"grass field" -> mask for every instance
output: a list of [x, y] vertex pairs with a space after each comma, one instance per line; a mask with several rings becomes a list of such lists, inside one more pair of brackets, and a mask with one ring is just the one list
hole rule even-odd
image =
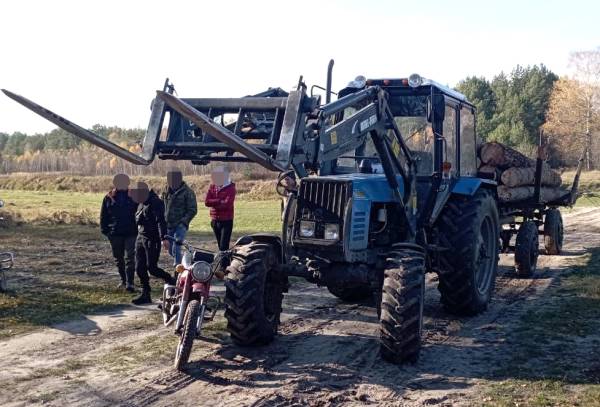
[[495, 366], [493, 374], [498, 380], [491, 383], [486, 391], [485, 400], [491, 406], [600, 406], [600, 358], [600, 342], [597, 337], [600, 330], [600, 249], [596, 248], [576, 259], [560, 278], [560, 282], [542, 297], [536, 300], [536, 306], [522, 316], [516, 328], [508, 334], [507, 341], [514, 344], [503, 366]]
[[[47, 191], [0, 190], [0, 196], [5, 202], [6, 206], [5, 210], [20, 217], [26, 222], [32, 222], [38, 224], [98, 224], [100, 207], [104, 194], [94, 193]], [[247, 200], [237, 199], [235, 206], [236, 215], [234, 228], [237, 233], [267, 232], [279, 232], [281, 228], [280, 200]], [[208, 208], [199, 202], [197, 215], [191, 225], [191, 232], [211, 232]]]
[[[101, 202], [104, 194], [75, 192], [50, 191], [0, 190], [0, 197], [5, 201], [6, 207], [0, 210], [0, 216], [21, 218], [21, 226], [0, 229], [1, 250], [13, 251], [17, 255], [15, 268], [9, 272], [9, 292], [0, 294], [0, 338], [15, 335], [93, 312], [109, 309], [117, 305], [129, 303], [133, 296], [115, 288], [118, 281], [108, 243], [100, 233], [98, 223]], [[279, 233], [281, 227], [280, 216], [280, 202], [276, 200], [252, 201], [238, 200], [235, 206], [236, 214], [233, 239], [245, 234], [259, 232]], [[214, 249], [214, 237], [211, 230], [208, 209], [200, 201], [198, 214], [192, 223], [188, 239], [200, 247]], [[164, 254], [160, 258], [163, 269], [170, 269], [168, 256]], [[160, 284], [154, 283], [155, 296], [159, 295]]]

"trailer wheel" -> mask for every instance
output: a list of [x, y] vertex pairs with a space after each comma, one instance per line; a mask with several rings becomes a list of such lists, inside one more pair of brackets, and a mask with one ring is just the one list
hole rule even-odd
[[346, 302], [355, 302], [360, 301], [369, 297], [372, 295], [372, 290], [370, 286], [366, 285], [344, 286], [328, 285], [327, 288], [329, 292], [338, 298]]
[[532, 276], [536, 269], [539, 250], [538, 226], [532, 221], [527, 221], [521, 224], [516, 237], [515, 252], [515, 266], [518, 276], [526, 278]]
[[494, 290], [499, 256], [499, 219], [495, 198], [486, 190], [481, 190], [471, 197], [456, 196], [449, 200], [438, 222], [442, 244], [450, 249], [440, 253], [439, 283], [438, 288], [441, 294], [441, 300], [447, 310], [457, 314], [474, 315], [486, 309]]
[[425, 267], [424, 254], [418, 251], [408, 250], [394, 251], [389, 254], [383, 282], [380, 321], [380, 352], [383, 359], [393, 363], [414, 362], [418, 359], [421, 343], [425, 280]]
[[270, 342], [276, 334], [280, 321], [285, 280], [283, 272], [279, 266], [279, 257], [274, 246], [267, 243], [253, 241], [247, 244], [235, 247], [232, 258], [225, 281], [226, 291], [225, 296], [227, 327], [234, 343], [244, 346], [263, 344]]
[[558, 209], [552, 208], [547, 211], [544, 221], [544, 244], [547, 254], [552, 255], [557, 255], [561, 253], [563, 242], [564, 233], [563, 228], [563, 222], [561, 213]]

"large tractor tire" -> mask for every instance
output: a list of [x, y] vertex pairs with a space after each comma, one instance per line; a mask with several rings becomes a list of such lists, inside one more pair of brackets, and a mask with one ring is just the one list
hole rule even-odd
[[272, 341], [278, 330], [282, 308], [283, 293], [285, 286], [285, 277], [280, 267], [280, 259], [275, 246], [267, 243], [253, 241], [247, 244], [235, 247], [225, 280], [226, 292], [225, 296], [227, 328], [234, 343], [243, 346], [266, 344]]
[[518, 276], [525, 278], [531, 277], [534, 273], [536, 269], [539, 252], [539, 239], [538, 226], [532, 221], [527, 221], [522, 223], [517, 233], [516, 239], [514, 260], [515, 258], [515, 268]]
[[547, 211], [544, 221], [544, 244], [547, 254], [552, 255], [556, 255], [560, 254], [562, 250], [564, 233], [562, 216], [558, 209], [552, 208]]
[[413, 362], [417, 360], [420, 352], [423, 315], [425, 280], [425, 261], [423, 253], [416, 250], [404, 249], [396, 251], [392, 251], [387, 258], [382, 293], [380, 324], [380, 352], [383, 359], [393, 363]]
[[438, 288], [441, 294], [441, 301], [448, 311], [456, 314], [469, 315], [474, 315], [486, 309], [494, 291], [499, 255], [499, 219], [496, 201], [490, 192], [486, 190], [480, 190], [472, 197], [454, 197], [449, 200], [439, 220], [440, 238], [443, 245], [449, 248], [441, 253], [440, 258], [439, 283]]
[[355, 302], [363, 300], [370, 297], [372, 295], [372, 291], [371, 287], [367, 285], [349, 286], [344, 286], [328, 285], [327, 288], [330, 293], [342, 300], [346, 302]]

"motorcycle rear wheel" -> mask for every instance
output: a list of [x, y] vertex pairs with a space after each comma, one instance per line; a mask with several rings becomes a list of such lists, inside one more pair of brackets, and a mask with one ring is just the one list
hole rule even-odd
[[188, 305], [185, 314], [182, 330], [176, 352], [174, 366], [179, 371], [183, 371], [188, 361], [196, 334], [196, 326], [198, 318], [200, 314], [201, 307], [200, 302], [196, 300], [192, 300]]

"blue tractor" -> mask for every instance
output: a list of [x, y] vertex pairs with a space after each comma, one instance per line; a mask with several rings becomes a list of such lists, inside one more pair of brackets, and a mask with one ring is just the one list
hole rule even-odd
[[[19, 95], [4, 90], [7, 95], [66, 130], [136, 164], [147, 165], [155, 158], [190, 161], [200, 165], [212, 162], [253, 162], [281, 173], [277, 187], [285, 197], [282, 235], [256, 234], [242, 237], [235, 243], [226, 276], [225, 314], [233, 341], [241, 345], [268, 343], [276, 335], [289, 276], [297, 276], [326, 287], [331, 293], [345, 301], [358, 301], [372, 295], [376, 300], [380, 322], [381, 356], [395, 364], [417, 359], [421, 346], [425, 277], [426, 272], [438, 273], [442, 304], [452, 313], [474, 315], [486, 309], [493, 291], [498, 262], [500, 225], [494, 182], [477, 175], [475, 109], [462, 94], [418, 75], [397, 79], [376, 79], [356, 78], [331, 101], [331, 62], [329, 67], [325, 101], [309, 92], [301, 77], [296, 89], [288, 93], [278, 88], [256, 95], [232, 99], [176, 98], [168, 80], [153, 102], [151, 117], [140, 156], [130, 152]], [[167, 128], [166, 137], [161, 137], [161, 129]]]

